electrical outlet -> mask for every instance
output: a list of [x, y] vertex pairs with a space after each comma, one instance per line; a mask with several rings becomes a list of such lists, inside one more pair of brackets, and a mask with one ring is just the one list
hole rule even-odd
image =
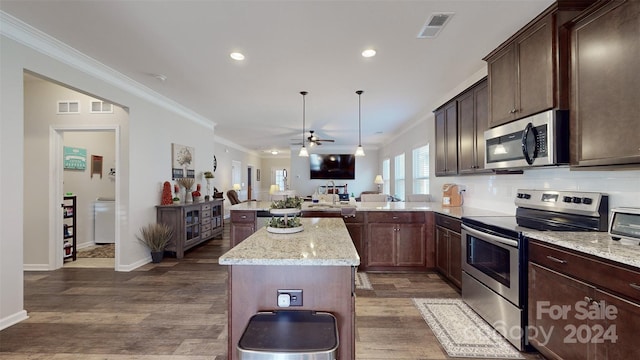
[[278, 291], [277, 289], [278, 299], [280, 299], [280, 295], [289, 295], [289, 306], [303, 306], [303, 297], [302, 290], [298, 289], [297, 290], [285, 289], [279, 289]]

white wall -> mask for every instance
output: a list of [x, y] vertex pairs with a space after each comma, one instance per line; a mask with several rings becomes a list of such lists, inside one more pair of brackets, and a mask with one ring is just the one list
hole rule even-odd
[[[3, 200], [0, 206], [0, 330], [27, 317], [23, 305], [23, 266], [25, 235], [22, 227], [26, 219], [40, 227], [49, 228], [53, 221], [41, 214], [26, 213], [24, 185], [25, 154], [23, 73], [25, 69], [92, 95], [123, 106], [130, 110], [128, 125], [121, 128], [120, 137], [118, 180], [118, 227], [116, 235], [120, 242], [116, 256], [117, 270], [130, 270], [149, 261], [149, 252], [134, 239], [140, 227], [156, 220], [155, 205], [159, 204], [162, 182], [171, 179], [171, 142], [196, 147], [195, 164], [197, 174], [211, 168], [209, 155], [214, 153], [214, 123], [158, 95], [151, 95], [150, 91], [86, 58], [76, 59], [69, 56], [73, 51], [38, 32], [28, 33], [11, 32], [11, 39], [4, 30], [0, 45], [0, 90], [2, 94], [0, 108], [0, 196]], [[42, 211], [48, 211], [53, 201], [46, 197], [38, 199]], [[34, 44], [42, 45], [43, 52], [33, 50]], [[8, 29], [11, 24], [3, 22], [3, 28]], [[51, 160], [48, 151], [44, 158]]]

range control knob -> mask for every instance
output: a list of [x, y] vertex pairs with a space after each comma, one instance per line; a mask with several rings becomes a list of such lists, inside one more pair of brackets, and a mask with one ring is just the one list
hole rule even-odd
[[568, 196], [564, 196], [563, 198], [563, 202], [567, 203], [571, 203], [572, 202], [572, 198]]
[[588, 205], [592, 204], [593, 200], [590, 198], [585, 197], [585, 198], [582, 199], [582, 203]]
[[572, 200], [572, 202], [576, 204], [580, 204], [582, 201], [583, 200], [579, 197], [573, 197]]
[[531, 195], [526, 193], [522, 195], [524, 196], [523, 197], [526, 199], [530, 199], [531, 197]]

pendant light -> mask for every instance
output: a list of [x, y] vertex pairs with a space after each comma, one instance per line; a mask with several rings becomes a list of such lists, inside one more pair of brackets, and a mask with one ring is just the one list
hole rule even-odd
[[302, 146], [299, 152], [298, 156], [303, 157], [308, 157], [309, 155], [307, 150], [305, 146], [305, 141], [304, 137], [305, 133], [305, 110], [306, 112], [305, 105], [305, 96], [309, 93], [306, 91], [301, 91], [300, 93], [303, 97], [303, 117], [302, 138]]
[[357, 95], [358, 93], [359, 112], [358, 116], [359, 124], [359, 130], [358, 128], [359, 134], [359, 144], [356, 150], [354, 155], [357, 156], [365, 156], [364, 150], [361, 144], [361, 94], [364, 92], [361, 90], [355, 91]]

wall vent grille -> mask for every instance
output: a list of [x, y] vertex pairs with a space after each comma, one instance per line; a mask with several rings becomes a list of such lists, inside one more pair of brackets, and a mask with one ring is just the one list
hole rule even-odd
[[107, 102], [101, 101], [91, 101], [91, 104], [90, 113], [113, 113], [113, 104]]
[[80, 104], [78, 100], [67, 100], [63, 101], [58, 101], [57, 104], [57, 114], [79, 114], [80, 112]]

